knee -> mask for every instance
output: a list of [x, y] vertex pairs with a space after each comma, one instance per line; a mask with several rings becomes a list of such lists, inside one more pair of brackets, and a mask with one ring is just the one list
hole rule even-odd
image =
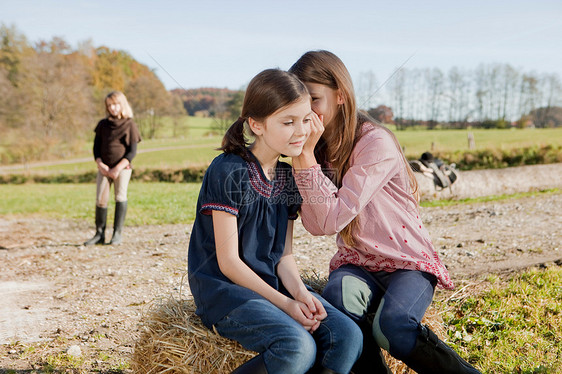
[[391, 313], [385, 313], [384, 308], [384, 299], [373, 321], [373, 335], [378, 345], [386, 350], [393, 356], [399, 359], [406, 357], [411, 352], [414, 347], [418, 333], [418, 323], [414, 320], [406, 313], [396, 312], [396, 310]]
[[362, 280], [350, 275], [346, 275], [329, 282], [326, 286], [322, 296], [335, 307], [348, 315], [356, 321], [362, 319], [366, 313], [372, 298], [372, 292], [367, 284]]
[[363, 333], [359, 325], [349, 318], [343, 317], [340, 325], [340, 329], [338, 334], [334, 333], [333, 338], [334, 346], [339, 348], [342, 357], [354, 357], [357, 359], [361, 354], [363, 347]]
[[270, 347], [271, 360], [270, 362], [275, 369], [273, 372], [287, 372], [304, 373], [314, 366], [317, 352], [315, 340], [310, 333], [303, 329], [299, 329], [299, 331], [295, 331], [291, 334], [283, 337], [274, 342]]

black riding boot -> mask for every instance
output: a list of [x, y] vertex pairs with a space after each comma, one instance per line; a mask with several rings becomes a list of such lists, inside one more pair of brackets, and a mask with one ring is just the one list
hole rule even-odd
[[429, 374], [433, 373], [448, 374], [482, 374], [462, 358], [451, 348], [442, 341], [427, 326], [419, 325], [420, 331], [414, 349], [408, 357], [402, 360], [411, 368], [420, 374]]
[[104, 244], [105, 240], [105, 232], [107, 216], [107, 208], [103, 208], [96, 206], [95, 215], [95, 219], [96, 231], [94, 237], [84, 243], [86, 246], [98, 244]]
[[234, 370], [231, 374], [268, 374], [263, 358], [260, 354], [253, 358], [243, 364]]
[[114, 226], [113, 235], [111, 240], [109, 244], [114, 245], [120, 244], [122, 241], [122, 232], [127, 209], [127, 201], [122, 202], [116, 202], [114, 221]]
[[379, 374], [392, 374], [392, 372], [387, 365], [381, 349], [373, 337], [372, 328], [372, 319], [368, 318], [367, 320], [360, 324], [361, 329], [363, 333], [363, 350], [361, 355], [352, 368], [351, 373], [356, 374], [376, 373]]

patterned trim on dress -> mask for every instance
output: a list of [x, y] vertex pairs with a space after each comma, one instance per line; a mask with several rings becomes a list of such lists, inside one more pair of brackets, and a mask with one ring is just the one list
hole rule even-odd
[[272, 185], [267, 181], [265, 180], [260, 172], [258, 165], [254, 162], [247, 162], [250, 183], [255, 191], [260, 195], [266, 198], [270, 198], [278, 196], [283, 190], [285, 186], [287, 176], [285, 171], [281, 170], [277, 178]]
[[233, 215], [238, 216], [238, 209], [236, 209], [230, 206], [222, 204], [210, 203], [203, 205], [200, 210], [202, 214], [209, 215], [211, 214], [211, 210], [223, 211], [229, 213]]

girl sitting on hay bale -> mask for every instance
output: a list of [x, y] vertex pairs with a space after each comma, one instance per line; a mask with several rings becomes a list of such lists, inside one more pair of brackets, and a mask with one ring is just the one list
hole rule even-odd
[[[207, 170], [202, 185], [197, 205], [197, 213], [190, 239], [188, 258], [189, 283], [197, 308], [196, 312], [208, 328], [215, 328], [220, 335], [240, 342], [245, 348], [258, 352], [257, 356], [237, 368], [233, 373], [307, 373], [311, 369], [319, 373], [348, 373], [362, 351], [362, 333], [355, 323], [316, 294], [305, 287], [299, 275], [292, 253], [293, 220], [297, 218], [301, 198], [293, 179], [291, 166], [278, 160], [280, 155], [299, 156], [310, 131], [311, 112], [311, 98], [305, 86], [292, 74], [274, 68], [260, 73], [250, 83], [245, 94], [241, 117], [231, 126], [225, 135], [221, 149], [224, 153], [215, 158]], [[244, 135], [245, 122], [256, 140], [249, 145]]]
[[[331, 235], [337, 233], [337, 252], [330, 262], [331, 274], [322, 296], [363, 326], [366, 345], [362, 357], [353, 372], [389, 372], [380, 353], [379, 345], [420, 374], [478, 374], [479, 372], [436, 336], [428, 327], [420, 324], [425, 312], [432, 300], [436, 285], [446, 288], [454, 288], [448, 272], [435, 250], [419, 216], [416, 180], [396, 138], [391, 132], [357, 111], [351, 78], [343, 62], [329, 51], [313, 51], [303, 55], [290, 69], [305, 83], [313, 99], [313, 108], [311, 134], [300, 155], [293, 159], [296, 183], [303, 196], [302, 219], [305, 228], [314, 235]], [[330, 170], [331, 178], [322, 171]]]

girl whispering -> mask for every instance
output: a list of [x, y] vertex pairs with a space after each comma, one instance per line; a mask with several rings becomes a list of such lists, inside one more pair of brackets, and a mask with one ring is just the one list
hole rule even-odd
[[[345, 66], [338, 57], [326, 50], [305, 53], [290, 69], [305, 83], [312, 97], [313, 120], [311, 134], [301, 154], [293, 159], [296, 182], [303, 198], [301, 215], [305, 228], [314, 235], [331, 235], [337, 233], [337, 252], [331, 260], [329, 281], [323, 294], [326, 299], [361, 325], [365, 335], [364, 353], [353, 372], [390, 372], [379, 352], [381, 347], [419, 373], [479, 373], [420, 322], [431, 302], [436, 284], [445, 288], [454, 288], [447, 270], [440, 260], [420, 219], [416, 180], [396, 138], [391, 132], [357, 111], [351, 78]], [[324, 174], [322, 168], [330, 170], [330, 177]]]
[[[188, 255], [189, 284], [197, 307], [196, 312], [208, 328], [215, 328], [220, 335], [240, 342], [245, 348], [258, 352], [257, 356], [236, 369], [234, 373], [305, 373], [312, 369], [319, 373], [347, 373], [360, 354], [362, 346], [362, 333], [355, 323], [316, 294], [307, 289], [300, 278], [292, 252], [293, 222], [297, 217], [301, 199], [293, 179], [291, 166], [278, 160], [281, 155], [295, 157], [300, 154], [310, 131], [311, 115], [311, 98], [304, 84], [290, 73], [275, 69], [262, 71], [252, 79], [245, 93], [241, 116], [228, 130], [222, 142], [222, 154], [214, 159], [205, 174], [197, 205], [197, 212], [190, 239]], [[245, 136], [246, 123], [254, 139], [250, 145]]]

